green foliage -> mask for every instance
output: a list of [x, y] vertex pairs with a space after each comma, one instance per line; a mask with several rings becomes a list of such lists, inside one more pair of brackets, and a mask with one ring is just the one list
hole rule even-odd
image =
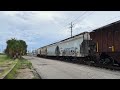
[[21, 58], [21, 56], [26, 54], [27, 52], [27, 46], [25, 41], [21, 40], [16, 40], [15, 38], [10, 40], [9, 40], [5, 43], [7, 43], [7, 48], [6, 46], [5, 53], [11, 58]]

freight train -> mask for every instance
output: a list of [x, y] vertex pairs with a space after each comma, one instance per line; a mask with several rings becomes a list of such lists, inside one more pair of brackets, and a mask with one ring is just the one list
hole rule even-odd
[[63, 60], [63, 59], [65, 60], [81, 62], [86, 62], [98, 64], [109, 65], [119, 65], [120, 67], [120, 21], [118, 21], [113, 23], [112, 23], [108, 25], [102, 27], [94, 30], [90, 32], [84, 32], [74, 36], [58, 42], [42, 47], [38, 49], [37, 50], [37, 55], [38, 57], [53, 58]]

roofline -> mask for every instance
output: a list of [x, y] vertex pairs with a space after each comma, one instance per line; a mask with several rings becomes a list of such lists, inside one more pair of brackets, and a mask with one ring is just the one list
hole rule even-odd
[[111, 23], [98, 28], [90, 32], [93, 32], [107, 27], [111, 26], [115, 24], [120, 23], [120, 20], [116, 21]]
[[[88, 32], [83, 32], [81, 33], [76, 35], [65, 39], [63, 40], [61, 40], [57, 42], [50, 44], [51, 45], [61, 42], [65, 41], [72, 38], [76, 37], [85, 33], [90, 33]], [[47, 46], [49, 46], [48, 44]]]
[[39, 48], [40, 50], [40, 48], [44, 48], [44, 47], [52, 45], [57, 43], [62, 42], [69, 39], [76, 37], [85, 33], [90, 33], [86, 31], [87, 32], [83, 32], [74, 36], [67, 38], [63, 40], [61, 40], [57, 42], [44, 46]]

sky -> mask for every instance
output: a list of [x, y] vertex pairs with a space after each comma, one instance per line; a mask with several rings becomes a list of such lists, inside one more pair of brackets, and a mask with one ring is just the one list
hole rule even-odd
[[6, 47], [6, 41], [12, 38], [21, 39], [27, 42], [28, 48], [29, 51], [34, 50], [43, 46], [59, 41], [67, 38], [71, 36], [70, 25], [71, 21], [73, 24], [73, 35], [76, 35], [81, 33], [82, 32], [87, 31], [91, 31], [95, 29], [113, 22], [120, 20], [120, 11], [0, 11], [0, 52], [4, 50]]

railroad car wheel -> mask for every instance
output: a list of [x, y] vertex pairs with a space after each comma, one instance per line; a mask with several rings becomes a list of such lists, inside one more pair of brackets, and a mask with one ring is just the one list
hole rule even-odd
[[113, 65], [113, 59], [111, 58], [103, 58], [105, 59], [100, 59], [99, 63], [101, 64], [108, 65]]
[[112, 61], [108, 58], [105, 58], [105, 59], [103, 63], [104, 64], [110, 64], [111, 62]]

